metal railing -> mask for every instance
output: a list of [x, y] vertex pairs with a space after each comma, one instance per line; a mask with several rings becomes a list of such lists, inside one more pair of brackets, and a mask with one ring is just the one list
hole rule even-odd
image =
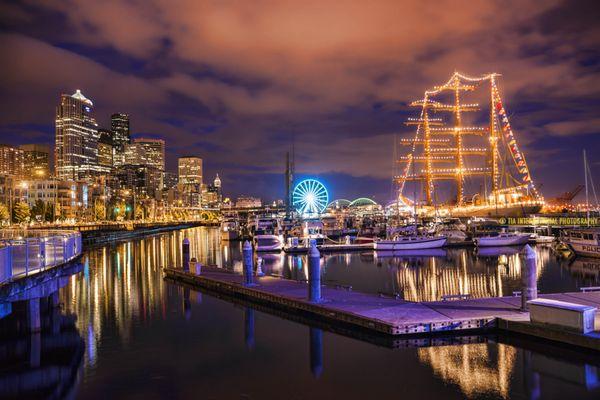
[[18, 277], [30, 275], [66, 263], [81, 254], [82, 248], [81, 233], [77, 232], [54, 230], [19, 230], [7, 229], [0, 231], [0, 284]]

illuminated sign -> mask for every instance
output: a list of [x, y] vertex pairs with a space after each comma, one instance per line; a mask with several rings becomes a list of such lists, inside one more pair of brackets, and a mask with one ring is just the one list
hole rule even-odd
[[590, 217], [589, 219], [586, 217], [571, 217], [567, 216], [555, 217], [535, 217], [503, 217], [498, 219], [499, 224], [504, 225], [532, 225], [537, 226], [541, 225], [543, 226], [547, 225], [554, 226], [600, 226], [600, 217]]

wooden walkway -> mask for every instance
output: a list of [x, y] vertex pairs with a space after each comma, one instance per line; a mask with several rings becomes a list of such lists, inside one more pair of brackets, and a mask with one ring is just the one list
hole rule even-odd
[[[520, 311], [521, 297], [506, 297], [418, 303], [323, 286], [322, 291], [323, 302], [315, 304], [308, 301], [308, 287], [306, 283], [267, 276], [254, 278], [257, 285], [249, 287], [243, 285], [243, 277], [225, 270], [208, 267], [204, 267], [201, 275], [185, 272], [180, 269], [165, 268], [165, 276], [172, 280], [247, 300], [256, 303], [292, 313], [299, 313], [330, 322], [337, 323], [395, 336], [458, 332], [473, 329], [487, 329], [499, 327], [499, 321], [515, 322], [510, 327], [518, 326], [522, 331], [522, 325], [528, 323], [529, 314]], [[600, 307], [600, 292], [579, 293], [540, 295], [540, 297], [549, 298]], [[591, 343], [600, 351], [600, 334], [593, 333]], [[509, 330], [507, 322], [501, 326]]]

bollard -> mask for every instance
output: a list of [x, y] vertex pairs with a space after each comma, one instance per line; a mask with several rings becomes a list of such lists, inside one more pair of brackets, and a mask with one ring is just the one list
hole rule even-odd
[[244, 338], [246, 347], [251, 351], [254, 347], [255, 341], [254, 336], [255, 328], [254, 330], [255, 322], [254, 309], [247, 307], [245, 310], [245, 330], [244, 332], [245, 336]]
[[190, 254], [190, 242], [188, 238], [184, 238], [183, 242], [182, 243], [182, 250], [183, 262], [182, 266], [184, 271], [189, 272]]
[[525, 268], [521, 271], [522, 287], [522, 292], [521, 296], [522, 298], [521, 310], [526, 312], [529, 308], [527, 302], [537, 298], [537, 255], [533, 249], [528, 245], [525, 246], [526, 260]]
[[245, 281], [245, 286], [253, 286], [253, 251], [252, 246], [249, 241], [245, 241], [243, 245], [243, 269]]
[[258, 276], [260, 277], [265, 275], [263, 271], [262, 272], [262, 267], [264, 260], [262, 257], [258, 257], [257, 260], [256, 276]]
[[308, 259], [309, 301], [312, 302], [317, 303], [321, 301], [320, 267], [320, 254], [318, 250], [314, 241], [311, 241], [310, 246], [308, 253]]
[[310, 368], [312, 373], [315, 378], [319, 378], [321, 376], [323, 369], [323, 351], [322, 334], [322, 330], [317, 328], [310, 327], [309, 337], [310, 357]]
[[202, 265], [194, 256], [190, 261], [190, 269], [193, 270], [196, 275], [201, 275], [201, 271]]

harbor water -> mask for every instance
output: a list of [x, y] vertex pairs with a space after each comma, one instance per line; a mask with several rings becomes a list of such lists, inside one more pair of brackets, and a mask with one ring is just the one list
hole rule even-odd
[[[400, 341], [394, 345], [378, 344], [296, 321], [239, 303], [234, 303], [163, 281], [162, 267], [181, 265], [181, 240], [190, 238], [191, 256], [202, 262], [242, 273], [241, 242], [221, 242], [218, 229], [194, 228], [88, 249], [82, 259], [82, 271], [72, 276], [59, 293], [60, 308], [44, 320], [54, 321], [39, 334], [28, 336], [21, 332], [19, 320], [23, 311], [18, 303], [2, 321], [1, 337], [0, 398], [84, 398], [99, 399], [210, 398], [281, 399], [388, 398], [400, 396], [404, 399], [444, 398], [529, 399], [562, 398], [600, 398], [600, 360], [597, 356], [527, 338], [494, 334], [465, 336], [431, 346], [415, 340]], [[412, 301], [438, 300], [447, 295], [468, 294], [474, 297], [509, 296], [520, 289], [522, 256], [514, 249], [495, 249], [478, 252], [472, 249], [449, 249], [427, 254], [375, 254], [371, 252], [323, 255], [321, 269], [323, 283], [341, 288], [400, 297]], [[600, 285], [600, 262], [592, 260], [558, 261], [547, 247], [538, 247], [538, 287], [541, 292], [576, 291], [581, 287]], [[306, 256], [279, 254], [260, 254], [262, 272], [291, 279], [306, 280]]]

